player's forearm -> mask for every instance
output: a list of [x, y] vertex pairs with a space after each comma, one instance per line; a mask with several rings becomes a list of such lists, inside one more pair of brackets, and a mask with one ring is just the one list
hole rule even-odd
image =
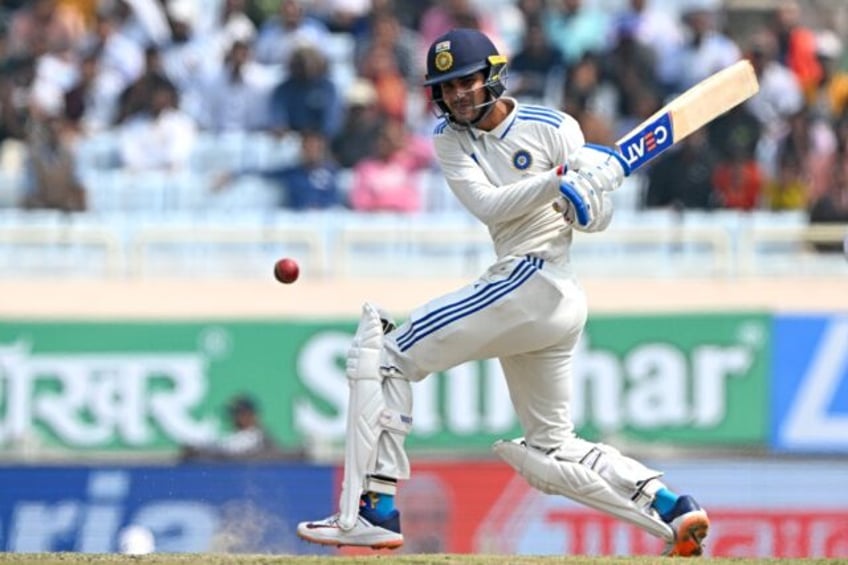
[[448, 181], [458, 198], [473, 215], [488, 225], [493, 223], [511, 220], [550, 203], [559, 196], [559, 177], [554, 169], [546, 172], [531, 176], [511, 184], [500, 186], [477, 182], [465, 182], [460, 179]]

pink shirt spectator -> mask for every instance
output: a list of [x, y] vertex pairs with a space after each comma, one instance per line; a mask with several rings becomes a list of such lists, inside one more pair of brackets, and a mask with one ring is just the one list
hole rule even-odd
[[429, 143], [424, 139], [412, 136], [407, 133], [402, 122], [390, 121], [385, 124], [378, 135], [376, 155], [364, 159], [355, 166], [350, 196], [350, 204], [356, 211], [377, 212], [415, 212], [421, 209], [421, 196], [416, 172], [429, 167], [433, 160], [433, 152]]

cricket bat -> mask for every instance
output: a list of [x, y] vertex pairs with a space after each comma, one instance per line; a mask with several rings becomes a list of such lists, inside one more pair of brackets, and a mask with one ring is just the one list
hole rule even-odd
[[758, 92], [759, 86], [755, 72], [750, 62], [746, 60], [741, 60], [719, 71], [690, 88], [620, 139], [616, 144], [618, 150], [631, 167], [631, 172], [639, 169], [648, 162], [714, 119], [750, 98]]

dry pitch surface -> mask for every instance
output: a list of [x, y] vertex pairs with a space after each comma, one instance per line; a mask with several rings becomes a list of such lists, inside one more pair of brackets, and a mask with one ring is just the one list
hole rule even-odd
[[[689, 562], [678, 558], [642, 557], [590, 557], [461, 555], [395, 555], [382, 553], [367, 557], [342, 557], [320, 556], [315, 557], [271, 555], [213, 554], [158, 554], [143, 556], [102, 555], [65, 553], [18, 554], [0, 554], [0, 565], [10, 564], [21, 565], [222, 565], [250, 565], [309, 564], [350, 565], [354, 564], [405, 565], [547, 565], [552, 564], [579, 565], [675, 565]], [[708, 558], [703, 563], [707, 565], [762, 565], [817, 564], [826, 565], [848, 564], [848, 559], [774, 559]]]

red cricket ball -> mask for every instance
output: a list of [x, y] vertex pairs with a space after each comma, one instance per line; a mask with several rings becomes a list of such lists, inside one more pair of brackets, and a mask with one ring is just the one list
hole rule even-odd
[[297, 262], [290, 258], [282, 258], [275, 263], [274, 268], [274, 278], [281, 283], [290, 284], [296, 281], [299, 275], [299, 266]]

